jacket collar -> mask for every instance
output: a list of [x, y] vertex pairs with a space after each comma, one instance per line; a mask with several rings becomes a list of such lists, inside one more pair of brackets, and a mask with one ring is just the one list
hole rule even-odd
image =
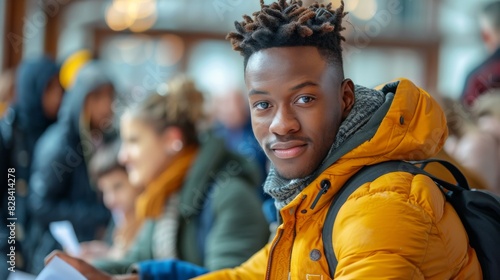
[[[380, 89], [387, 95], [386, 101], [377, 111], [367, 125], [348, 140], [332, 154], [324, 168], [317, 171], [315, 178], [294, 200], [283, 208], [280, 212], [284, 221], [292, 215], [298, 217], [302, 216], [306, 217], [317, 212], [332, 200], [334, 196], [350, 177], [366, 165], [370, 165], [389, 160], [418, 160], [433, 156], [441, 149], [447, 136], [446, 120], [443, 112], [435, 100], [431, 98], [429, 94], [417, 87], [408, 80], [402, 79], [396, 82], [387, 84]], [[322, 190], [321, 181], [329, 179], [330, 187], [324, 193]], [[320, 196], [314, 208], [310, 209], [319, 194]]]

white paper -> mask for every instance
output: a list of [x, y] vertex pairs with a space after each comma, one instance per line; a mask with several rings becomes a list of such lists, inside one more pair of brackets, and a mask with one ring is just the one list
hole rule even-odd
[[54, 257], [44, 268], [35, 280], [69, 280], [67, 279], [76, 280], [88, 280], [81, 273], [58, 257]]
[[15, 272], [11, 272], [8, 277], [7, 280], [35, 280], [37, 276], [29, 274], [24, 272], [18, 271], [16, 270]]
[[50, 230], [55, 239], [58, 241], [67, 253], [73, 256], [79, 256], [81, 251], [80, 245], [77, 238], [73, 227], [70, 221], [59, 221], [50, 223]]

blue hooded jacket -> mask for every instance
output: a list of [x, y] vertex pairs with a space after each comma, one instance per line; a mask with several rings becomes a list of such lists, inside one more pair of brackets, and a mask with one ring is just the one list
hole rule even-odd
[[40, 136], [47, 127], [53, 123], [56, 119], [49, 119], [45, 114], [42, 107], [42, 96], [51, 79], [59, 73], [59, 66], [51, 59], [47, 57], [42, 57], [35, 60], [29, 60], [22, 63], [17, 70], [16, 83], [16, 100], [14, 104], [14, 109], [16, 112], [16, 117], [19, 128], [29, 134]]
[[35, 144], [41, 135], [51, 124], [55, 122], [55, 119], [50, 119], [45, 115], [42, 103], [43, 95], [51, 79], [58, 75], [59, 68], [54, 61], [47, 57], [42, 57], [24, 61], [18, 67], [16, 79], [16, 96], [14, 104], [8, 110], [0, 125], [1, 127], [0, 131], [3, 142], [0, 152], [3, 158], [9, 157], [9, 164], [16, 169], [16, 176], [18, 180], [28, 181], [32, 155]]
[[[50, 119], [45, 115], [42, 104], [42, 98], [49, 83], [53, 77], [57, 77], [59, 70], [58, 65], [51, 59], [47, 57], [40, 57], [23, 61], [18, 68], [16, 78], [16, 100], [7, 111], [4, 117], [0, 121], [0, 179], [6, 184], [8, 175], [7, 170], [12, 168], [16, 171], [11, 174], [15, 176], [15, 206], [16, 228], [20, 233], [16, 237], [16, 249], [19, 255], [23, 249], [25, 235], [21, 233], [26, 232], [30, 222], [27, 207], [27, 198], [28, 186], [33, 149], [40, 136], [56, 119]], [[5, 189], [0, 196], [2, 224], [10, 215], [7, 211], [7, 190]], [[0, 240], [7, 240], [9, 233], [6, 226], [0, 226]], [[10, 246], [4, 241], [0, 246], [0, 253]], [[20, 270], [25, 267], [20, 257], [17, 265]], [[0, 271], [0, 280], [3, 275]]]
[[30, 185], [29, 203], [31, 212], [34, 218], [34, 229], [31, 235], [33, 242], [32, 265], [30, 271], [37, 274], [43, 267], [43, 259], [51, 251], [59, 247], [49, 232], [49, 224], [55, 221], [68, 220], [72, 223], [79, 242], [96, 239], [96, 230], [107, 225], [110, 215], [89, 179], [86, 160], [91, 157], [95, 149], [94, 144], [83, 136], [84, 132], [88, 132], [88, 128], [81, 126], [81, 120], [86, 99], [90, 92], [104, 85], [112, 84], [102, 66], [97, 62], [90, 62], [79, 73], [75, 85], [65, 96], [58, 117], [58, 121], [43, 134], [35, 148]]

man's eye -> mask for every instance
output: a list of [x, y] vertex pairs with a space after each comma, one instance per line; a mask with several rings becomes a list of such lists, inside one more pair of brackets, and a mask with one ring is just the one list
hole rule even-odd
[[265, 109], [269, 108], [270, 104], [267, 102], [259, 102], [255, 104], [254, 107], [258, 109]]
[[297, 101], [297, 103], [302, 104], [309, 103], [313, 101], [314, 99], [314, 98], [307, 96], [304, 96], [300, 97]]

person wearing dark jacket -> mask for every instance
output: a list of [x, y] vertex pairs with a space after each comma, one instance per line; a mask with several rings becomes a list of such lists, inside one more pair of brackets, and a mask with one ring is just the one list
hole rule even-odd
[[[0, 171], [2, 182], [7, 183], [7, 170], [12, 168], [11, 178], [15, 191], [15, 210], [12, 214], [2, 218], [2, 223], [6, 221], [7, 217], [16, 217], [16, 246], [17, 254], [16, 266], [20, 269], [24, 269], [26, 265], [27, 244], [25, 243], [26, 233], [29, 229], [30, 219], [27, 210], [26, 198], [28, 193], [28, 185], [32, 160], [33, 149], [40, 136], [56, 119], [63, 95], [63, 90], [58, 80], [59, 66], [51, 59], [44, 56], [23, 61], [17, 69], [17, 81], [15, 82], [17, 95], [16, 101], [7, 108], [5, 115], [0, 121]], [[6, 215], [5, 211], [8, 207], [7, 198], [7, 189], [2, 194], [2, 215]], [[0, 231], [1, 236], [3, 241], [4, 234], [9, 234], [6, 227], [2, 225]], [[4, 252], [7, 242], [2, 242], [2, 253]]]
[[197, 128], [204, 117], [202, 95], [195, 87], [192, 81], [183, 76], [178, 76], [169, 83], [169, 93], [165, 96], [154, 94], [136, 107], [129, 108], [121, 118], [121, 128], [122, 146], [119, 158], [128, 170], [130, 183], [146, 188], [136, 201], [136, 215], [146, 220], [135, 242], [122, 260], [116, 261], [98, 261], [93, 263], [96, 267], [113, 274], [123, 274], [136, 262], [152, 259], [179, 259], [212, 270], [239, 265], [266, 243], [269, 234], [263, 214], [260, 210], [261, 205], [257, 191], [260, 181], [257, 165], [228, 151], [222, 141], [206, 131], [200, 137]]
[[480, 15], [481, 32], [481, 36], [486, 47], [490, 54], [490, 56], [468, 74], [461, 97], [463, 102], [467, 107], [472, 106], [477, 98], [489, 90], [495, 88], [500, 88], [500, 1], [494, 1], [484, 6]]
[[35, 148], [30, 183], [29, 205], [33, 219], [33, 229], [30, 233], [30, 240], [32, 244], [32, 264], [29, 271], [36, 274], [43, 268], [43, 259], [51, 251], [59, 247], [49, 230], [49, 223], [56, 221], [69, 220], [73, 226], [79, 242], [97, 239], [99, 231], [105, 228], [110, 216], [95, 188], [90, 182], [87, 167], [87, 163], [98, 145], [106, 139], [106, 135], [113, 132], [111, 128], [112, 118], [112, 103], [114, 99], [114, 89], [112, 84], [101, 65], [97, 62], [90, 62], [79, 73], [75, 84], [64, 98], [57, 123], [50, 127], [41, 137]]

